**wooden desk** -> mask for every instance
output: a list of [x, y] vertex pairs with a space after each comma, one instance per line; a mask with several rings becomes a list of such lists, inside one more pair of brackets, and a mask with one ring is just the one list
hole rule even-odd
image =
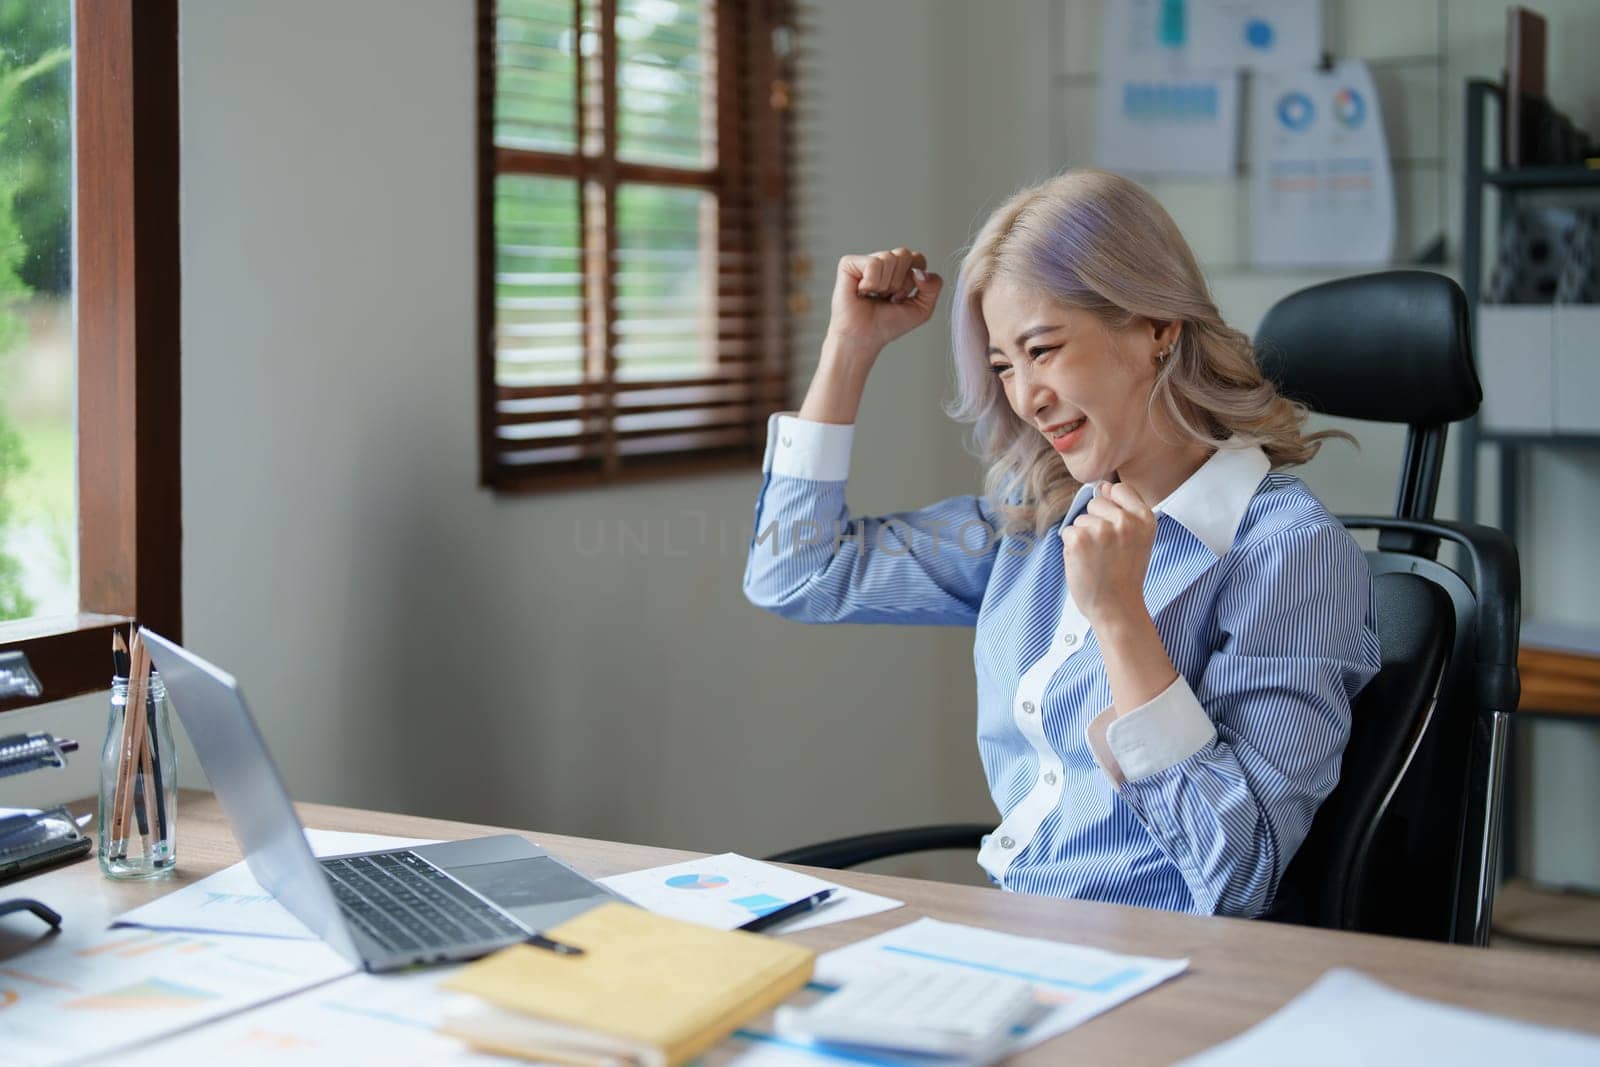
[[1600, 658], [1571, 651], [1524, 646], [1519, 651], [1518, 664], [1521, 687], [1519, 710], [1528, 713], [1595, 719], [1600, 719]]
[[[1014, 1060], [1024, 1064], [1089, 1063], [1166, 1064], [1232, 1037], [1279, 1008], [1331, 966], [1353, 967], [1401, 990], [1467, 1007], [1600, 1034], [1600, 962], [1533, 952], [1476, 949], [1229, 919], [1201, 918], [1137, 908], [1006, 893], [997, 890], [859, 873], [812, 870], [817, 876], [906, 901], [905, 908], [790, 936], [823, 952], [924, 916], [1142, 955], [1191, 958], [1188, 973]], [[179, 871], [174, 879], [156, 883], [113, 883], [101, 877], [93, 859], [4, 886], [0, 893], [37, 896], [63, 913], [68, 923], [99, 923], [137, 904], [213, 872], [241, 858], [219, 810], [208, 793], [185, 793], [179, 804]], [[498, 831], [492, 827], [302, 803], [300, 817], [310, 827], [447, 840]], [[585, 873], [598, 877], [690, 858], [698, 854], [530, 832], [528, 836]], [[27, 949], [38, 921], [26, 915], [0, 922], [0, 960]]]

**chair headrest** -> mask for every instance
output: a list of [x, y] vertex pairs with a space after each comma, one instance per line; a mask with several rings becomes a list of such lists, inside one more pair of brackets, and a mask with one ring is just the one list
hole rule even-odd
[[1444, 425], [1473, 415], [1483, 397], [1473, 361], [1466, 299], [1456, 282], [1442, 275], [1420, 271], [1388, 271], [1340, 279], [1303, 289], [1278, 301], [1263, 320], [1255, 340], [1259, 365], [1283, 394], [1327, 415], [1420, 426]]

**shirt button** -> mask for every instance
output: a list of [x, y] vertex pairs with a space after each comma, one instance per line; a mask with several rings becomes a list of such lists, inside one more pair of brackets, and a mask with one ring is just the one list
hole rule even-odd
[[1069, 633], [1063, 635], [1063, 643], [1069, 647], [1074, 646], [1078, 640], [1078, 635], [1069, 632]]
[[1009, 836], [1003, 836], [1000, 840], [1001, 847], [1004, 849], [1010, 849], [1014, 847], [1015, 841]]
[[1043, 777], [1046, 784], [1053, 786], [1057, 781], [1057, 777], [1055, 773], [1052, 772], [1047, 774]]
[[1022, 704], [1022, 709], [1025, 714], [1033, 714], [1036, 710], [1036, 705], [1030, 701], [1024, 701]]

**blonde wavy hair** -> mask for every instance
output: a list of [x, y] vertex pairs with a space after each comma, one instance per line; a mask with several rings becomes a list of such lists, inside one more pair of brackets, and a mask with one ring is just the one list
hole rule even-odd
[[986, 467], [985, 491], [997, 504], [1008, 528], [1042, 533], [1066, 514], [1080, 486], [1043, 436], [1014, 413], [987, 362], [988, 333], [980, 309], [984, 292], [1002, 279], [1048, 295], [1061, 304], [1091, 312], [1106, 328], [1121, 329], [1139, 318], [1183, 324], [1175, 351], [1159, 365], [1150, 400], [1186, 440], [1212, 447], [1232, 436], [1263, 448], [1274, 468], [1308, 462], [1328, 437], [1355, 438], [1341, 431], [1301, 432], [1309, 410], [1282, 396], [1260, 371], [1250, 338], [1222, 321], [1192, 251], [1170, 216], [1144, 188], [1123, 177], [1092, 169], [1072, 169], [1014, 194], [987, 218], [963, 257], [952, 301], [952, 344], [958, 395], [946, 408], [954, 419], [972, 424], [971, 446]]

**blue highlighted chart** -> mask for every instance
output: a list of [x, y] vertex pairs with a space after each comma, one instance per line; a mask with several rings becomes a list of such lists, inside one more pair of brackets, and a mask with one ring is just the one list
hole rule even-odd
[[763, 893], [743, 897], [735, 898], [732, 902], [750, 911], [753, 915], [760, 916], [776, 910], [784, 905], [786, 901], [770, 894]]
[[723, 888], [729, 884], [729, 879], [723, 875], [694, 873], [687, 873], [670, 877], [664, 882], [668, 887], [676, 889], [694, 889], [698, 890]]

